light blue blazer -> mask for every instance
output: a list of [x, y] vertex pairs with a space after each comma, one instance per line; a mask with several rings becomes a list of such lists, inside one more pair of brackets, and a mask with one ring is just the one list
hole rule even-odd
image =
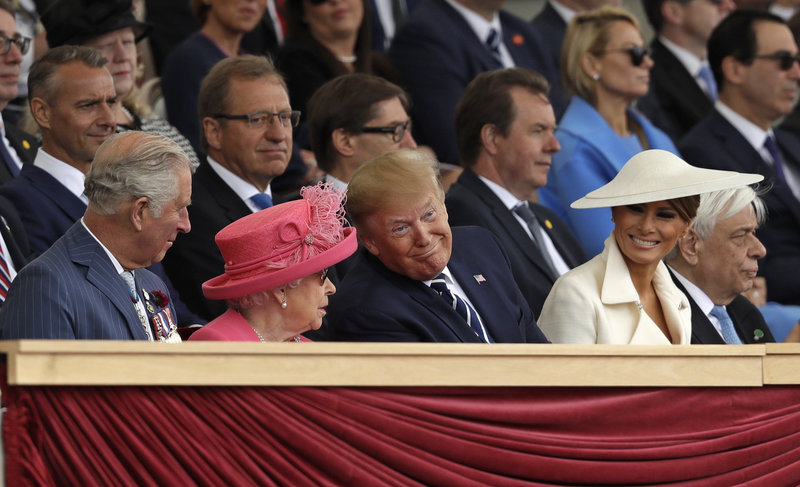
[[[561, 151], [553, 155], [547, 185], [538, 191], [539, 202], [553, 210], [568, 224], [589, 257], [599, 254], [603, 249], [605, 240], [613, 228], [610, 208], [572, 210], [569, 204], [612, 180], [625, 163], [635, 154], [615, 132], [600, 114], [585, 100], [577, 96], [572, 98], [569, 106], [559, 123], [556, 136], [561, 146]], [[640, 124], [651, 149], [662, 149], [678, 154], [677, 149], [669, 137], [637, 112], [631, 110], [627, 113]]]

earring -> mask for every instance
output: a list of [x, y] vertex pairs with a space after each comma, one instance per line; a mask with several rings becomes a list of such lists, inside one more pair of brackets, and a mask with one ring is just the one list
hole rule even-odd
[[594, 73], [592, 76], [592, 78], [594, 81], [598, 81], [600, 79], [600, 75], [598, 73]]
[[282, 298], [281, 307], [282, 309], [286, 309], [288, 306], [286, 298], [285, 292], [284, 290]]

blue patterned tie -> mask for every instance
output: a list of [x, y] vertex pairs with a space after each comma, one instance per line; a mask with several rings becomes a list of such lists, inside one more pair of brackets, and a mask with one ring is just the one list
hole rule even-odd
[[714, 306], [711, 311], [710, 314], [718, 319], [720, 323], [723, 337], [727, 344], [743, 344], [736, 331], [733, 323], [729, 315], [723, 306]]
[[495, 59], [502, 68], [504, 66], [503, 59], [500, 51], [500, 47], [501, 39], [498, 33], [494, 28], [490, 28], [489, 32], [486, 39], [486, 44]]
[[782, 182], [786, 182], [783, 166], [781, 154], [776, 142], [772, 135], [768, 135], [764, 142], [764, 146], [770, 154], [773, 160], [773, 167], [778, 177]]
[[430, 282], [430, 287], [440, 295], [447, 303], [470, 327], [481, 340], [485, 342], [492, 342], [491, 338], [485, 333], [475, 310], [465, 301], [456, 294], [451, 293], [447, 285], [445, 274], [441, 274]]
[[2, 251], [0, 251], [0, 306], [1, 308], [6, 298], [9, 287], [11, 282], [10, 273], [7, 262], [4, 256]]
[[264, 209], [273, 206], [273, 202], [270, 196], [266, 193], [258, 193], [250, 197], [250, 200], [260, 209]]
[[712, 72], [710, 68], [707, 64], [703, 64], [696, 76], [703, 80], [706, 86], [708, 95], [711, 100], [716, 101], [718, 93], [717, 92], [717, 86]]

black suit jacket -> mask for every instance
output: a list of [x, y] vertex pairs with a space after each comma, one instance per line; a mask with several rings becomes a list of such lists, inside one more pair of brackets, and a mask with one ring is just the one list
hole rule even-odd
[[12, 203], [0, 195], [0, 215], [4, 219], [0, 225], [0, 234], [5, 242], [10, 254], [14, 268], [18, 271], [26, 264], [32, 256], [25, 231], [20, 219]]
[[[652, 42], [653, 58], [655, 64], [650, 73], [651, 78], [649, 100], [644, 101], [638, 105], [642, 112], [671, 137], [676, 142], [707, 115], [713, 107], [713, 102], [697, 83], [694, 77], [664, 44], [657, 39]], [[650, 106], [658, 106], [654, 111]]]
[[567, 25], [564, 20], [553, 7], [550, 2], [545, 2], [545, 6], [539, 14], [531, 20], [531, 24], [535, 27], [543, 39], [548, 40], [545, 49], [547, 50], [553, 66], [558, 67], [561, 65], [561, 57], [564, 39], [566, 32]]
[[[679, 150], [687, 162], [695, 166], [763, 174], [767, 185], [772, 186], [763, 197], [768, 209], [767, 221], [756, 233], [768, 251], [766, 257], [759, 262], [760, 272], [767, 280], [769, 300], [788, 304], [800, 304], [800, 216], [800, 202], [785, 184], [778, 180], [772, 166], [764, 162], [761, 156], [743, 136], [715, 109], [693, 129], [680, 143]], [[800, 138], [783, 130], [776, 130], [776, 137], [786, 166], [800, 167]]]
[[189, 233], [179, 235], [163, 262], [167, 274], [191, 311], [210, 321], [228, 309], [224, 301], [209, 300], [204, 297], [201, 287], [203, 282], [224, 272], [224, 262], [214, 239], [216, 233], [229, 224], [252, 212], [236, 193], [217, 175], [205, 159], [200, 165], [193, 177], [192, 188], [192, 203], [188, 208], [189, 216], [192, 228]]
[[[739, 294], [730, 304], [726, 305], [726, 309], [736, 329], [739, 338], [746, 344], [756, 344], [770, 342], [776, 342], [760, 311], [746, 298]], [[692, 335], [691, 344], [725, 344], [725, 341], [676, 276], [673, 270], [669, 269], [674, 283], [687, 297], [691, 306]], [[762, 332], [761, 336], [757, 338], [756, 329]]]
[[[23, 164], [33, 162], [39, 146], [37, 139], [11, 123], [5, 125], [6, 134], [6, 138], [19, 157]], [[0, 163], [0, 186], [14, 178], [5, 164]]]
[[[478, 337], [444, 299], [424, 283], [392, 272], [370, 253], [362, 248], [352, 269], [348, 271], [337, 292], [331, 297], [327, 315], [332, 339], [344, 341], [447, 342], [480, 342]], [[533, 315], [511, 276], [509, 263], [497, 241], [488, 230], [476, 227], [453, 227], [453, 248], [448, 267], [456, 281], [461, 285], [495, 342], [519, 343], [547, 342], [537, 326]]]
[[[515, 279], [535, 316], [539, 316], [541, 309], [554, 281], [550, 274], [535, 255], [535, 244], [522, 227], [514, 215], [493, 192], [471, 169], [466, 169], [452, 186], [447, 194], [446, 203], [450, 225], [455, 226], [474, 225], [486, 228], [492, 232], [501, 243], [511, 263], [511, 268]], [[535, 203], [530, 203], [531, 208], [567, 265], [572, 268], [583, 263], [587, 260], [584, 252], [566, 224], [551, 210]]]

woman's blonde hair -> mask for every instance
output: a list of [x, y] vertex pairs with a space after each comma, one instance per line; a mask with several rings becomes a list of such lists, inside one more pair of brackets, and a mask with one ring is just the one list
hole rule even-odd
[[630, 23], [641, 33], [641, 28], [637, 19], [630, 13], [624, 9], [615, 7], [606, 6], [578, 14], [572, 19], [567, 28], [562, 51], [561, 66], [562, 78], [568, 90], [573, 94], [585, 99], [592, 105], [596, 105], [596, 97], [594, 89], [594, 81], [589, 74], [584, 71], [581, 61], [585, 53], [599, 54], [607, 45], [610, 39], [611, 29], [615, 22], [621, 21]]

